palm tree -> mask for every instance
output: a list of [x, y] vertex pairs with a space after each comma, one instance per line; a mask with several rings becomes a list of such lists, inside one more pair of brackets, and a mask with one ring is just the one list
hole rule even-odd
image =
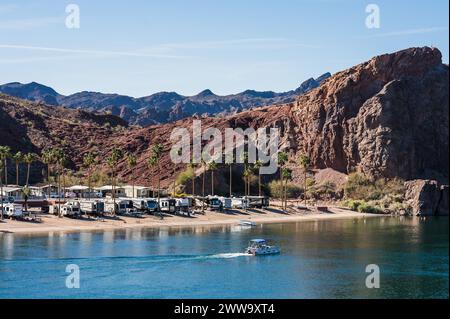
[[256, 171], [257, 169], [258, 177], [258, 190], [259, 196], [262, 196], [261, 181], [260, 167], [261, 168], [263, 166], [261, 161], [257, 160], [253, 166]]
[[134, 198], [135, 196], [135, 168], [137, 164], [137, 158], [135, 154], [128, 154], [127, 159], [128, 166], [131, 170], [132, 174], [132, 192]]
[[[48, 149], [50, 150], [43, 151], [41, 157], [42, 162], [47, 165], [47, 183], [50, 184], [50, 165], [55, 163], [55, 157], [54, 150], [52, 149]], [[50, 186], [48, 189], [48, 195], [50, 198]]]
[[28, 153], [24, 155], [24, 161], [27, 165], [27, 170], [26, 185], [28, 188], [29, 184], [29, 181], [31, 165], [37, 159], [37, 155], [34, 153]]
[[65, 166], [67, 162], [68, 158], [64, 150], [59, 148], [52, 151], [51, 159], [52, 157], [52, 162], [56, 164], [57, 168], [57, 174], [58, 194], [58, 213], [59, 217], [62, 217], [61, 213], [61, 173]]
[[21, 191], [24, 198], [24, 207], [26, 212], [28, 212], [28, 199], [30, 195], [31, 191], [29, 187], [27, 186], [25, 186]]
[[84, 154], [83, 163], [86, 168], [87, 168], [88, 174], [88, 186], [89, 194], [88, 198], [91, 199], [91, 169], [94, 164], [96, 164], [97, 159], [95, 154], [91, 152]]
[[244, 164], [244, 180], [245, 192], [245, 196], [249, 195], [248, 186], [248, 180], [250, 173], [248, 170], [248, 162], [249, 158], [248, 156], [248, 152], [243, 152], [241, 156], [241, 159]]
[[[157, 157], [153, 154], [148, 160], [148, 166], [151, 168], [157, 167], [158, 185], [158, 210], [159, 208], [160, 202], [159, 187], [160, 179], [159, 181], [160, 175], [160, 171], [158, 163], [158, 161]], [[154, 197], [154, 193], [153, 191], [153, 195]]]
[[246, 167], [248, 168], [245, 168], [243, 173], [245, 188], [245, 196], [250, 196], [250, 187], [249, 182], [248, 182], [252, 174], [251, 168], [250, 167]]
[[119, 161], [123, 158], [123, 151], [117, 148], [114, 148], [110, 156], [107, 160], [108, 165], [111, 169], [112, 187], [112, 194], [114, 206], [114, 214], [115, 216], [117, 212], [116, 205], [116, 200], [115, 187], [116, 183], [115, 174], [115, 169]]
[[11, 152], [11, 148], [8, 146], [0, 146], [0, 160], [4, 162], [5, 183], [5, 185], [8, 185], [8, 179], [7, 164], [7, 160], [12, 156]]
[[205, 161], [202, 156], [201, 163], [203, 169], [202, 178], [202, 199], [203, 197], [202, 204], [202, 212], [204, 213], [205, 208], [204, 204], [205, 200], [205, 183], [206, 171], [206, 167], [207, 165]]
[[151, 160], [154, 161], [158, 171], [158, 190], [157, 188], [158, 196], [158, 207], [160, 204], [160, 168], [161, 170], [160, 163], [160, 158], [162, 154], [163, 148], [163, 147], [160, 143], [153, 145], [152, 150], [152, 158], [155, 158]]
[[192, 196], [195, 196], [195, 186], [196, 172], [195, 170], [197, 166], [197, 164], [192, 161], [191, 161], [189, 165], [188, 166], [189, 169], [192, 170]]
[[24, 157], [23, 153], [19, 151], [20, 152], [18, 152], [12, 156], [12, 158], [15, 164], [16, 168], [16, 185], [19, 186], [19, 168], [20, 164], [24, 162]]
[[3, 161], [0, 161], [0, 192], [1, 210], [1, 220], [3, 220], [4, 205], [3, 200], [3, 180], [2, 176], [4, 165]]
[[232, 162], [228, 164], [229, 168], [229, 197], [232, 198], [232, 171], [234, 159], [234, 155], [233, 157], [233, 161]]
[[[281, 194], [283, 194], [283, 170], [284, 166], [288, 160], [288, 155], [284, 152], [279, 152], [278, 155], [277, 161], [278, 163], [280, 175], [280, 182], [282, 191]], [[283, 205], [283, 195], [281, 199]]]
[[287, 185], [289, 180], [292, 180], [292, 172], [290, 169], [285, 168], [282, 172], [282, 176], [285, 181], [284, 192], [284, 209], [286, 212], [287, 208]]
[[212, 162], [208, 164], [208, 168], [211, 172], [211, 186], [212, 196], [214, 196], [214, 171], [217, 170], [218, 167], [216, 162], [214, 161], [212, 161]]
[[306, 207], [307, 201], [307, 173], [309, 169], [311, 162], [310, 158], [307, 155], [303, 154], [301, 155], [300, 156], [298, 162], [302, 169], [304, 173], [304, 201]]

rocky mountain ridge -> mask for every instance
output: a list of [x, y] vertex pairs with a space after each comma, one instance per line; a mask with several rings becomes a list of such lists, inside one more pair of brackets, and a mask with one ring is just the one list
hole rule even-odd
[[108, 94], [85, 91], [66, 96], [60, 94], [51, 88], [35, 82], [23, 84], [17, 82], [0, 85], [0, 92], [9, 95], [35, 102], [40, 102], [51, 105], [59, 105], [74, 109], [81, 109], [87, 111], [119, 116], [133, 125], [145, 126], [155, 124], [170, 122], [195, 115], [204, 116], [224, 116], [255, 107], [291, 102], [299, 95], [307, 92], [317, 87], [332, 74], [326, 73], [316, 79], [311, 78], [302, 83], [296, 90], [280, 93], [270, 91], [264, 92], [249, 90], [237, 94], [222, 96], [215, 95], [211, 90], [205, 90], [194, 96], [183, 96], [173, 92], [161, 92], [139, 98], [115, 94]]

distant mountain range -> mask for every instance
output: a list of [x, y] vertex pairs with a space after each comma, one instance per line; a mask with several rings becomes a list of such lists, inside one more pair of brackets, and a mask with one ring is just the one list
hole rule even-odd
[[104, 114], [112, 114], [120, 117], [132, 125], [146, 126], [154, 124], [168, 123], [195, 115], [200, 116], [222, 116], [235, 114], [247, 109], [267, 105], [289, 103], [295, 101], [296, 97], [318, 87], [324, 81], [330, 77], [331, 73], [326, 73], [315, 79], [311, 78], [302, 83], [296, 90], [280, 93], [269, 91], [264, 92], [249, 90], [237, 94], [222, 96], [216, 95], [210, 90], [205, 90], [194, 96], [183, 96], [173, 92], [159, 92], [146, 97], [136, 98], [128, 96], [85, 91], [66, 96], [60, 94], [50, 87], [34, 82], [24, 84], [16, 82], [0, 85], [0, 92], [12, 96], [31, 101], [54, 105], [64, 106], [68, 108], [77, 109]]

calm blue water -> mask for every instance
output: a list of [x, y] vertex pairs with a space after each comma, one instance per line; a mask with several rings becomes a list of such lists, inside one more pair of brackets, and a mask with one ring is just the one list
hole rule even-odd
[[[0, 234], [0, 298], [250, 298], [449, 298], [449, 218], [429, 218], [424, 221], [416, 218], [378, 217], [377, 218], [323, 221], [263, 225], [252, 229], [244, 229], [237, 227], [204, 227], [157, 229], [141, 229], [74, 234], [56, 233], [45, 235], [24, 235]], [[253, 257], [240, 255], [250, 238], [267, 238], [281, 246], [282, 254], [277, 256]], [[369, 264], [378, 264], [381, 272], [379, 289], [367, 289], [365, 285], [365, 267]], [[65, 285], [67, 264], [78, 264], [81, 273], [79, 289], [68, 289]]]

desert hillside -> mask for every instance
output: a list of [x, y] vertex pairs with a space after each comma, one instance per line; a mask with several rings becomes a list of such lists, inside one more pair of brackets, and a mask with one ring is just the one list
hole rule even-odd
[[[292, 103], [258, 108], [221, 118], [202, 118], [202, 128], [213, 126], [223, 130], [228, 127], [279, 127], [282, 134], [281, 147], [294, 159], [301, 153], [309, 154], [314, 169], [330, 169], [346, 174], [355, 171], [360, 171], [374, 177], [401, 177], [405, 179], [426, 178], [448, 179], [448, 123], [449, 104], [448, 66], [443, 64], [440, 50], [423, 46], [375, 57], [368, 61], [336, 74], [325, 80], [320, 87], [300, 96]], [[94, 150], [102, 160], [106, 158], [114, 147], [122, 148], [124, 152], [137, 154], [137, 183], [148, 184], [156, 182], [156, 171], [149, 169], [146, 162], [151, 153], [151, 145], [161, 143], [165, 150], [161, 161], [163, 185], [168, 185], [185, 167], [172, 165], [169, 156], [171, 144], [169, 137], [174, 127], [184, 127], [191, 130], [193, 117], [162, 125], [154, 125], [144, 128], [130, 127], [118, 117], [96, 115], [82, 111], [35, 103], [0, 95], [0, 145], [9, 145], [15, 151], [38, 151], [52, 147], [64, 147], [71, 156], [71, 164], [73, 168], [81, 166], [83, 153]], [[118, 166], [120, 178], [125, 181], [132, 178], [125, 159]], [[41, 175], [40, 166], [33, 170], [33, 179], [38, 180]], [[107, 164], [103, 161], [97, 169], [107, 171]]]

